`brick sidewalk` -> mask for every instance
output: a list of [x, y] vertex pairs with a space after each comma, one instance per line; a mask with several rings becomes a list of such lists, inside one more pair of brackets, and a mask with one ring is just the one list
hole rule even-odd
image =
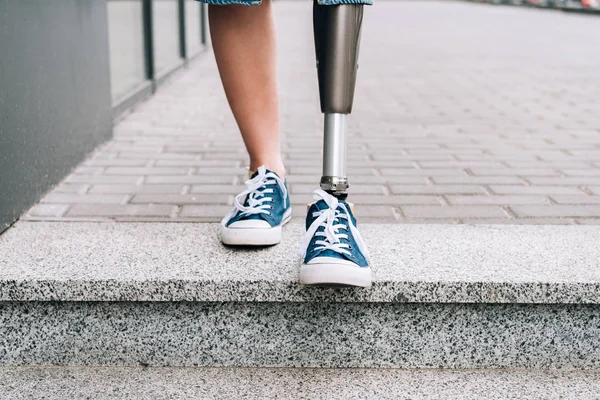
[[[495, 7], [467, 3], [437, 2], [382, 1], [366, 9], [356, 99], [350, 125], [349, 172], [351, 195], [361, 221], [457, 223], [600, 223], [600, 64], [598, 18], [519, 8]], [[208, 53], [115, 126], [115, 139], [103, 146], [23, 218], [30, 220], [73, 220], [218, 221], [231, 207], [233, 195], [242, 189], [247, 158], [221, 88], [212, 54]], [[318, 103], [311, 25], [311, 7], [307, 2], [279, 1], [276, 5], [279, 37], [284, 151], [297, 218], [303, 217], [304, 208], [320, 178], [322, 126]]]

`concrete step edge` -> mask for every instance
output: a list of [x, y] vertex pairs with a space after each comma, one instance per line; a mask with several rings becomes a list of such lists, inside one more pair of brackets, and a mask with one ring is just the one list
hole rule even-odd
[[330, 302], [510, 303], [567, 303], [600, 304], [600, 226], [440, 225], [403, 225], [365, 224], [360, 227], [370, 249], [374, 274], [374, 286], [369, 289], [331, 289], [304, 287], [298, 284], [299, 261], [296, 251], [303, 229], [301, 225], [292, 223], [285, 227], [282, 244], [257, 250], [226, 248], [218, 240], [218, 223], [77, 223], [19, 222], [0, 236], [0, 301], [189, 301]]
[[96, 399], [185, 398], [236, 399], [242, 398], [268, 399], [363, 399], [367, 398], [388, 399], [420, 398], [453, 399], [506, 399], [510, 398], [531, 399], [595, 398], [600, 391], [600, 373], [596, 371], [487, 370], [470, 371], [464, 370], [324, 369], [290, 368], [267, 369], [255, 368], [140, 368], [106, 367], [0, 367], [0, 397], [14, 399], [39, 399], [92, 398]]

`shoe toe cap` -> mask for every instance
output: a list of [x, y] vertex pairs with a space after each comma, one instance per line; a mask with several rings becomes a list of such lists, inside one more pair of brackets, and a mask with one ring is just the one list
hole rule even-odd
[[306, 265], [326, 264], [329, 265], [333, 264], [338, 265], [346, 265], [354, 267], [361, 267], [354, 262], [352, 262], [352, 261], [340, 258], [330, 257], [315, 257], [306, 263]]
[[255, 219], [250, 220], [241, 220], [234, 222], [227, 227], [230, 228], [253, 229], [268, 229], [272, 227], [267, 221], [263, 220]]

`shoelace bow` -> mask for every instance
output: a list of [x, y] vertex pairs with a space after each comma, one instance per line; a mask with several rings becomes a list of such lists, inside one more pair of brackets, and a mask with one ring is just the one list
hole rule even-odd
[[[342, 243], [340, 239], [348, 239], [348, 235], [338, 232], [341, 230], [348, 232], [348, 227], [365, 259], [369, 262], [369, 256], [368, 251], [361, 235], [351, 219], [345, 203], [339, 202], [337, 198], [318, 188], [313, 194], [314, 201], [324, 200], [329, 208], [313, 212], [313, 218], [316, 218], [309, 227], [303, 238], [301, 246], [299, 250], [298, 255], [303, 258], [307, 251], [313, 236], [322, 237], [325, 239], [315, 241], [316, 246], [312, 251], [326, 250], [330, 250], [353, 258], [350, 245], [347, 243]], [[323, 232], [316, 232], [321, 227], [325, 227]], [[343, 224], [341, 220], [345, 220]]]
[[[253, 178], [245, 182], [246, 189], [236, 196], [234, 200], [234, 209], [224, 218], [228, 220], [239, 212], [244, 216], [256, 214], [266, 214], [270, 216], [272, 207], [269, 203], [274, 202], [273, 198], [266, 195], [274, 193], [274, 189], [266, 187], [277, 183], [283, 192], [284, 204], [284, 208], [287, 207], [287, 189], [283, 180], [273, 172], [267, 172], [265, 166], [260, 166], [257, 171], [257, 175]], [[248, 196], [248, 205], [244, 206], [244, 201]]]

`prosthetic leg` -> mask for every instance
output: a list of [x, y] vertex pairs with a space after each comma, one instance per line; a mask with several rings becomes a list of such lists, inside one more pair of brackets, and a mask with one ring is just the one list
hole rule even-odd
[[328, 5], [322, 6], [315, 0], [313, 7], [313, 16], [314, 32], [321, 110], [324, 114], [324, 128], [323, 171], [320, 183], [321, 188], [339, 199], [343, 200], [347, 197], [348, 181], [346, 174], [346, 166], [347, 116], [352, 110], [358, 64], [357, 65], [363, 12], [363, 4]]
[[347, 115], [351, 113], [353, 102], [357, 69], [357, 61], [363, 10], [363, 5], [355, 4], [329, 5], [321, 6], [315, 1], [313, 8], [315, 47], [316, 52], [321, 110], [324, 114], [324, 131], [323, 172], [320, 184], [322, 190], [316, 191], [314, 198], [316, 202], [309, 206], [307, 217], [307, 229], [299, 253], [305, 259], [300, 268], [300, 283], [308, 285], [371, 286], [372, 278], [367, 249], [351, 215], [351, 205], [337, 200], [343, 200], [347, 197], [348, 181], [346, 174]]

